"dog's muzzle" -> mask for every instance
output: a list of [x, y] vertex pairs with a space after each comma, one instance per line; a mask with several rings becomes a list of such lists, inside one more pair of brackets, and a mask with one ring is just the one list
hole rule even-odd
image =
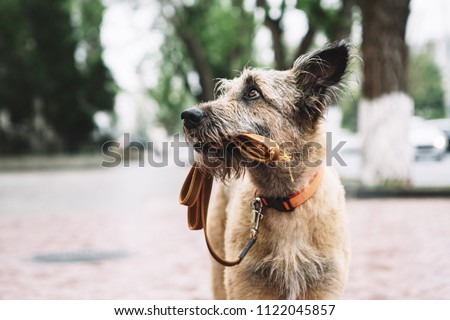
[[195, 108], [191, 108], [181, 113], [181, 118], [184, 122], [184, 126], [189, 129], [195, 128], [196, 127], [201, 123], [205, 116], [202, 110]]

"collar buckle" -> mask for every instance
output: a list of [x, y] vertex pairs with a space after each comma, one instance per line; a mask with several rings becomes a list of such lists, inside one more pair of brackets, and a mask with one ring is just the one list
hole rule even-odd
[[290, 199], [291, 198], [287, 197], [268, 198], [260, 196], [261, 200], [266, 207], [268, 207], [278, 210], [276, 211], [286, 212], [290, 212], [294, 210], [295, 208], [291, 203]]

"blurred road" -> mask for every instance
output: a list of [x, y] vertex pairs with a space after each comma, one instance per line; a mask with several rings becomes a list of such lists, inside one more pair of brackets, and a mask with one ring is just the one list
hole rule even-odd
[[[178, 192], [188, 170], [174, 166], [159, 168], [133, 166], [110, 169], [105, 168], [49, 171], [0, 172], [0, 299], [210, 299], [209, 257], [201, 232], [189, 231], [186, 224], [185, 209], [178, 205]], [[450, 299], [450, 256], [447, 251], [450, 246], [450, 199], [385, 199], [365, 200], [349, 199], [348, 210], [352, 222], [353, 250], [352, 268], [345, 299]], [[46, 254], [92, 252], [112, 252], [119, 251], [129, 254], [123, 258], [86, 262], [36, 262], [33, 257]], [[439, 165], [449, 164], [447, 159]], [[448, 174], [448, 169], [440, 174]]]

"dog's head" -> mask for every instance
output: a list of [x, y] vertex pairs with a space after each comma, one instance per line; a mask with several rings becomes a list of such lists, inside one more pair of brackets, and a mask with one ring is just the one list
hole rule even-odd
[[197, 161], [211, 172], [223, 179], [232, 173], [239, 175], [245, 166], [245, 160], [229, 142], [240, 133], [252, 133], [268, 137], [284, 147], [288, 153], [298, 153], [302, 146], [317, 134], [317, 125], [321, 118], [328, 103], [335, 95], [348, 66], [350, 55], [349, 43], [341, 41], [324, 47], [307, 55], [299, 56], [291, 69], [283, 71], [259, 69], [244, 69], [239, 77], [231, 80], [223, 79], [217, 83], [217, 99], [209, 102], [202, 103], [183, 112], [181, 116], [184, 121], [184, 130], [187, 140], [193, 144], [198, 153]]

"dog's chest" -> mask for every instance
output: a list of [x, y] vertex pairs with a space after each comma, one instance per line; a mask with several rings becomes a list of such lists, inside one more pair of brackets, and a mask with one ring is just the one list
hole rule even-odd
[[249, 263], [251, 266], [248, 270], [261, 280], [267, 282], [268, 285], [277, 289], [281, 296], [286, 299], [294, 299], [305, 298], [306, 293], [311, 291], [322, 285], [326, 279], [332, 267], [330, 260], [325, 257], [313, 246], [309, 242], [310, 235], [304, 234], [299, 234], [301, 230], [286, 227], [277, 231], [283, 230], [279, 237], [273, 237], [261, 236], [258, 250], [255, 250], [254, 255]]
[[[300, 220], [296, 220], [292, 213], [268, 212], [266, 211], [261, 226], [257, 242], [244, 261], [246, 271], [249, 277], [279, 292], [279, 296], [285, 299], [294, 299], [305, 298], [306, 293], [320, 286], [325, 280], [332, 267], [330, 263], [311, 242], [314, 238], [306, 224]], [[243, 202], [239, 205], [241, 213], [233, 217], [228, 225], [227, 250], [233, 257], [241, 248], [237, 239], [247, 239], [251, 223], [251, 212], [249, 204], [243, 210]], [[235, 207], [235, 213], [240, 210]]]

